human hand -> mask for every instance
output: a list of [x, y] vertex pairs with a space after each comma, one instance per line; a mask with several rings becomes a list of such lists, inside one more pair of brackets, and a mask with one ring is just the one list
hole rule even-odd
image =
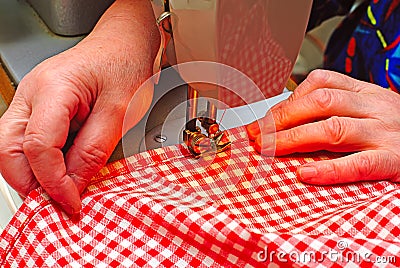
[[[148, 1], [118, 0], [114, 6], [114, 10], [108, 11], [108, 17], [112, 19], [112, 23], [104, 17], [92, 33], [75, 47], [43, 62], [26, 75], [19, 85], [12, 103], [9, 108], [0, 120], [0, 171], [8, 183], [20, 194], [25, 196], [32, 190], [40, 186], [70, 215], [77, 215], [81, 209], [80, 195], [93, 175], [105, 164], [123, 133], [123, 122], [128, 105], [134, 96], [135, 113], [129, 117], [131, 127], [138, 122], [147, 110], [152, 100], [153, 88], [137, 91], [139, 87], [152, 73], [152, 65], [158, 45], [153, 29], [158, 32], [154, 22], [153, 12]], [[140, 5], [149, 12], [142, 13], [148, 23], [133, 19], [128, 20], [123, 17], [121, 10], [128, 12], [128, 16], [132, 17], [132, 10], [127, 10], [135, 5]], [[65, 154], [63, 152], [68, 136], [75, 135], [73, 143]], [[144, 32], [127, 31], [130, 29], [140, 30]], [[118, 30], [122, 31], [124, 35], [119, 35]], [[117, 13], [119, 17], [115, 17], [113, 13]], [[142, 27], [147, 27], [145, 33]]]
[[400, 183], [400, 120], [398, 116], [400, 112], [400, 95], [370, 83], [360, 81], [332, 71], [317, 70], [312, 72], [288, 99], [274, 106], [264, 118], [247, 126], [248, 136], [255, 141], [254, 149], [264, 154], [274, 153], [278, 156], [299, 152], [309, 152], [321, 150], [326, 150], [336, 152], [351, 152], [352, 154], [336, 159], [309, 163], [298, 168], [297, 173], [300, 179], [304, 182], [323, 185], [373, 180], [389, 180]]

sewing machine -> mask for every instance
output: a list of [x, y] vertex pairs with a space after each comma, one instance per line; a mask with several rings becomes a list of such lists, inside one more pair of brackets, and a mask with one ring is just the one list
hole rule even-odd
[[[230, 140], [220, 143], [218, 133], [226, 129], [249, 123], [263, 116], [272, 105], [288, 97], [289, 93], [284, 91], [286, 82], [291, 72], [304, 36], [312, 1], [308, 0], [171, 0], [152, 0], [154, 11], [163, 41], [157, 58], [154, 64], [155, 95], [152, 107], [140, 123], [126, 134], [110, 160], [114, 160], [150, 149], [180, 143], [185, 140], [190, 148], [196, 148], [197, 142], [213, 140], [214, 145], [227, 145]], [[8, 27], [0, 27], [0, 54], [5, 68], [13, 81], [18, 84], [22, 77], [41, 61], [72, 46], [81, 40], [92, 27], [101, 14], [113, 1], [78, 0], [56, 1], [34, 0], [21, 1], [11, 0], [0, 0], [0, 24]], [[12, 190], [8, 199], [10, 211], [14, 211], [20, 202]], [[178, 66], [164, 69], [160, 76], [160, 70], [169, 64]], [[193, 150], [193, 155], [197, 156], [202, 152]]]
[[[152, 108], [142, 121], [124, 137], [123, 151], [117, 148], [112, 160], [150, 149], [179, 143], [184, 140], [182, 126], [192, 133], [197, 131], [198, 119], [203, 117], [208, 129], [218, 121], [218, 130], [230, 128], [250, 122], [265, 114], [268, 108], [288, 95], [268, 99], [282, 93], [302, 43], [312, 0], [302, 0], [296, 1], [280, 0], [151, 0], [163, 40], [154, 67], [156, 76], [162, 66], [180, 64], [174, 71], [166, 72], [155, 80], [155, 95]], [[15, 84], [39, 62], [74, 45], [82, 39], [113, 0], [101, 1], [100, 5], [94, 0], [82, 1], [78, 0], [58, 1], [30, 0], [22, 1], [0, 0], [0, 24], [9, 26], [0, 29], [0, 52], [3, 63]], [[171, 79], [182, 86], [169, 88], [164, 85]], [[259, 103], [268, 98], [267, 104]], [[203, 63], [189, 64], [187, 63], [203, 61]], [[192, 81], [200, 78], [201, 83]], [[223, 122], [219, 122], [223, 114]]]
[[[185, 127], [182, 138], [174, 139], [174, 142], [184, 141], [193, 155], [198, 158], [202, 152], [212, 151], [217, 152], [229, 149], [230, 142], [222, 130], [222, 116], [218, 119], [218, 107], [224, 112], [238, 106], [248, 106], [272, 97], [281, 94], [291, 72], [304, 36], [312, 1], [306, 0], [298, 1], [246, 0], [152, 0], [153, 8], [161, 36], [161, 45], [154, 64], [154, 80], [157, 85], [162, 66], [172, 64], [187, 85], [187, 105]], [[172, 134], [170, 130], [168, 135], [159, 132], [158, 137], [166, 139]], [[234, 121], [245, 123], [239, 115]], [[254, 116], [244, 121], [253, 121], [258, 118]], [[199, 109], [201, 101], [205, 102], [203, 109]]]

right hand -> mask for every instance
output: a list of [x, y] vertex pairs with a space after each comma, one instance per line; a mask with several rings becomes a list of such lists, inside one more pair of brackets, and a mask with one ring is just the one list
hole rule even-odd
[[289, 98], [274, 106], [264, 118], [247, 125], [247, 131], [250, 139], [254, 140], [254, 146], [257, 151], [264, 154], [274, 154], [280, 156], [296, 153], [320, 151], [345, 152], [344, 156], [338, 158], [307, 163], [297, 168], [297, 174], [300, 180], [307, 183], [322, 185], [327, 185], [376, 180], [389, 180], [395, 182], [400, 182], [400, 121], [397, 116], [400, 112], [400, 95], [377, 85], [358, 80], [336, 72], [324, 70], [315, 70], [300, 84]]
[[[19, 85], [10, 107], [0, 119], [0, 172], [8, 183], [22, 196], [27, 196], [29, 192], [40, 186], [70, 215], [77, 215], [81, 209], [80, 194], [87, 185], [90, 179], [106, 162], [123, 134], [122, 126], [128, 105], [133, 97], [138, 100], [135, 104], [135, 114], [130, 119], [131, 126], [138, 122], [148, 109], [152, 99], [153, 87], [136, 92], [142, 82], [152, 75], [152, 65], [158, 45], [154, 20], [146, 19], [153, 28], [147, 28], [148, 33], [141, 35], [135, 34], [116, 35], [112, 28], [122, 29], [127, 21], [121, 20], [122, 25], [99, 24], [94, 32], [73, 48], [43, 62], [26, 75]], [[149, 12], [141, 15], [153, 17], [148, 1], [137, 1], [124, 0], [115, 2], [123, 5], [118, 8], [129, 6], [140, 5]], [[65, 155], [62, 151], [68, 137], [77, 134]], [[150, 27], [137, 19], [135, 23], [141, 23], [143, 27]]]

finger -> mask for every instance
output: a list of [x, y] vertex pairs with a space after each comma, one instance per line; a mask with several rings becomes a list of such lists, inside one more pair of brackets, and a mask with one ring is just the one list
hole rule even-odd
[[258, 138], [257, 137], [261, 134], [261, 130], [264, 134], [269, 133], [274, 133], [276, 130], [275, 126], [275, 122], [273, 116], [270, 112], [266, 112], [268, 113], [262, 118], [247, 125], [246, 124], [246, 129], [249, 140], [254, 141]]
[[[286, 122], [294, 122], [287, 126], [292, 126], [296, 124], [296, 118], [293, 119], [294, 116], [299, 115], [303, 117], [307, 117], [311, 120], [323, 116], [319, 113], [317, 113], [308, 105], [311, 104], [319, 110], [327, 111], [327, 109], [331, 109], [334, 104], [332, 101], [338, 102], [343, 99], [347, 100], [347, 103], [353, 104], [349, 100], [344, 98], [349, 95], [352, 95], [351, 92], [359, 92], [362, 90], [372, 86], [372, 85], [352, 78], [336, 72], [325, 70], [313, 70], [307, 77], [294, 91], [289, 97], [288, 99], [281, 102], [271, 108], [271, 111], [275, 113], [277, 128], [278, 131], [285, 128]], [[246, 126], [247, 131], [250, 139], [255, 140], [261, 131], [259, 122], [254, 122]], [[323, 90], [301, 101], [297, 101], [318, 89], [323, 89]], [[359, 105], [361, 103], [355, 95], [351, 100], [356, 100]], [[336, 93], [330, 93], [329, 89], [336, 89]], [[331, 95], [333, 94], [338, 95], [336, 101]], [[351, 108], [350, 112], [358, 110]], [[339, 108], [337, 112], [342, 112]], [[345, 110], [349, 113], [349, 108]], [[340, 98], [342, 93], [343, 98]]]
[[93, 112], [89, 117], [75, 138], [73, 144], [67, 152], [66, 157], [67, 174], [72, 177], [80, 193], [84, 190], [92, 177], [94, 175], [105, 165], [122, 136], [122, 126], [123, 116], [119, 115], [113, 115], [100, 112]]
[[247, 125], [246, 124], [246, 129], [248, 137], [250, 141], [255, 141], [257, 137], [258, 136], [259, 136], [261, 132], [260, 129], [259, 122], [257, 121], [255, 121], [251, 123]]
[[23, 150], [26, 156], [36, 178], [51, 198], [61, 205], [61, 206], [68, 214], [73, 215], [78, 214], [81, 208], [80, 196], [74, 182], [66, 173], [66, 169], [63, 154], [61, 150], [64, 145], [68, 135], [69, 129], [69, 122], [74, 117], [79, 100], [75, 95], [68, 93], [72, 90], [66, 89], [58, 89], [56, 92], [53, 88], [41, 90], [42, 94], [38, 94], [33, 101], [32, 106], [32, 113], [27, 126], [23, 143]]
[[23, 196], [27, 196], [29, 192], [40, 186], [35, 177], [23, 152], [22, 146], [24, 138], [24, 135], [30, 112], [26, 105], [22, 105], [22, 101], [19, 95], [16, 95], [10, 106], [0, 119], [0, 172], [10, 186]]
[[291, 129], [280, 131], [276, 133], [261, 135], [255, 142], [255, 147], [258, 152], [266, 152], [270, 151], [272, 146], [276, 147], [275, 155], [285, 155], [300, 152], [310, 152], [324, 150], [339, 152], [350, 152], [362, 150], [375, 149], [384, 142], [377, 137], [373, 130], [376, 130], [374, 119], [358, 119], [334, 116], [326, 120], [316, 122], [299, 126]]
[[388, 151], [378, 150], [364, 151], [333, 160], [327, 160], [309, 163], [298, 168], [297, 173], [301, 181], [312, 184], [323, 185], [357, 182], [360, 181], [385, 180], [390, 179], [395, 181], [399, 181], [400, 175], [400, 170], [398, 167], [399, 159], [392, 153]]
[[121, 91], [116, 90], [110, 93], [114, 97], [108, 96], [100, 96], [90, 115], [74, 140], [73, 144], [66, 154], [66, 159], [67, 173], [73, 178], [80, 192], [84, 190], [92, 177], [96, 173], [105, 165], [123, 134], [140, 121], [150, 107], [153, 95], [154, 84], [146, 82], [135, 92], [133, 97], [129, 100], [125, 96], [121, 96]]
[[350, 77], [333, 71], [325, 70], [313, 70], [307, 77], [295, 90], [293, 94], [289, 97], [289, 101], [291, 101], [302, 97], [317, 89], [322, 88], [328, 88], [337, 89], [354, 92], [359, 92], [372, 86], [371, 84]]
[[[272, 131], [279, 131], [333, 116], [333, 115], [358, 118], [365, 118], [373, 116], [374, 108], [374, 100], [367, 97], [362, 98], [351, 92], [332, 89], [318, 89], [300, 98], [280, 103], [272, 108], [267, 116], [246, 126], [246, 129], [250, 140], [256, 140], [258, 135], [272, 133]], [[275, 125], [274, 129], [271, 124]]]
[[375, 112], [379, 112], [374, 109], [376, 101], [368, 95], [366, 95], [361, 98], [359, 95], [352, 92], [333, 89], [318, 89], [300, 98], [298, 98], [277, 107], [272, 107], [271, 112], [273, 115], [277, 131], [288, 128], [326, 118], [334, 115], [357, 118], [364, 118], [373, 117]]

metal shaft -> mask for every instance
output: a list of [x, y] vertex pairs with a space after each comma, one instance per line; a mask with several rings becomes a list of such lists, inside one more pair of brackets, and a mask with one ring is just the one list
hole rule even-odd
[[186, 113], [186, 129], [190, 130], [191, 131], [195, 131], [196, 129], [196, 122], [198, 105], [198, 96], [199, 98], [198, 91], [197, 91], [189, 85], [187, 91], [188, 97], [187, 96], [188, 101], [188, 105]]

